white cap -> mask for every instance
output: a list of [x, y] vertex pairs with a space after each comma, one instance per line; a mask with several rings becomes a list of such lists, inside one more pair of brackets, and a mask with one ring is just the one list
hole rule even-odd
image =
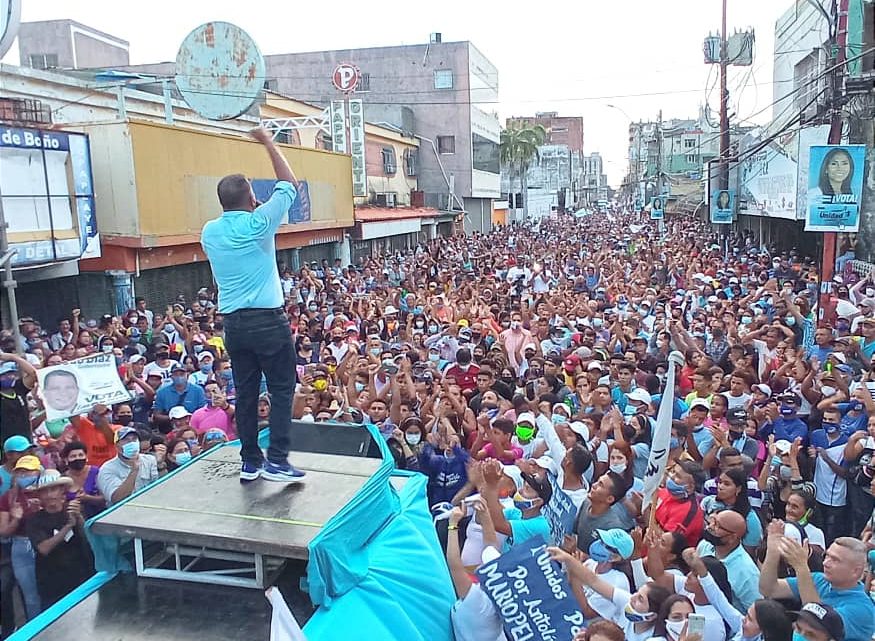
[[587, 369], [589, 371], [596, 370], [596, 369], [600, 370], [604, 370], [604, 366], [602, 362], [598, 360], [594, 360], [588, 364]]
[[392, 305], [388, 305], [384, 308], [383, 313], [387, 315], [393, 314], [397, 314], [399, 310]]
[[644, 389], [639, 387], [626, 394], [628, 400], [642, 402], [648, 405], [650, 405], [652, 401], [651, 395]]
[[508, 477], [512, 479], [515, 483], [517, 490], [521, 489], [524, 483], [521, 475], [522, 473], [520, 469], [515, 465], [503, 465], [503, 474]]
[[766, 384], [762, 383], [758, 383], [751, 388], [758, 391], [768, 397], [771, 397], [772, 393], [771, 387]]
[[129, 362], [132, 364], [140, 362], [146, 360], [144, 356], [140, 354], [135, 354], [130, 357]]
[[213, 358], [213, 354], [211, 352], [207, 351], [202, 351], [197, 355], [197, 359], [199, 362], [204, 360], [206, 358]]
[[183, 418], [187, 416], [191, 416], [191, 413], [183, 406], [176, 406], [171, 408], [168, 415], [171, 420], [175, 420]]
[[789, 453], [791, 448], [791, 442], [785, 439], [781, 439], [776, 441], [775, 442], [775, 446], [778, 453], [782, 455]]
[[710, 402], [706, 399], [701, 398], [697, 398], [692, 400], [690, 404], [689, 408], [692, 409], [696, 407], [703, 407], [710, 412]]
[[558, 473], [558, 468], [557, 464], [552, 457], [543, 454], [540, 458], [534, 459], [534, 463], [540, 467], [547, 470], [556, 476]]
[[569, 424], [571, 430], [575, 433], [581, 436], [584, 440], [588, 442], [590, 437], [589, 431], [587, 426], [584, 422], [580, 421], [574, 421]]
[[534, 427], [537, 425], [535, 415], [531, 412], [524, 412], [519, 414], [516, 418], [516, 424], [524, 422], [529, 424]]

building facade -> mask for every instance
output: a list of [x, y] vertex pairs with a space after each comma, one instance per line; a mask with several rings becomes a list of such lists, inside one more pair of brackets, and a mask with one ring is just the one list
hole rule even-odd
[[594, 204], [601, 200], [606, 200], [608, 197], [608, 188], [607, 177], [604, 171], [603, 160], [598, 151], [588, 155], [584, 155], [583, 159], [581, 177], [581, 188], [583, 203], [590, 205]]
[[506, 120], [506, 128], [521, 125], [541, 125], [545, 130], [547, 135], [545, 145], [564, 145], [574, 153], [582, 154], [584, 146], [584, 135], [583, 118], [579, 116], [559, 116], [557, 112], [538, 112], [533, 116], [511, 117]]
[[97, 30], [72, 20], [51, 20], [49, 21], [25, 22], [20, 25], [18, 39], [20, 65], [28, 67], [42, 69], [85, 69], [99, 67], [119, 67], [129, 64], [129, 42]]

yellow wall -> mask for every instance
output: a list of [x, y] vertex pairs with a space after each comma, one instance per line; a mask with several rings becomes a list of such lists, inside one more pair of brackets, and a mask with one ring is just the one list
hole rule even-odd
[[[270, 179], [274, 176], [268, 156], [261, 145], [248, 139], [187, 130], [151, 123], [133, 122], [129, 125], [134, 162], [140, 234], [162, 236], [199, 234], [204, 223], [217, 215], [220, 210], [215, 190], [218, 180], [225, 175], [240, 172], [251, 178]], [[353, 209], [351, 163], [348, 156], [310, 149], [281, 145], [281, 149], [299, 179], [309, 181], [312, 227], [352, 226], [353, 222]]]

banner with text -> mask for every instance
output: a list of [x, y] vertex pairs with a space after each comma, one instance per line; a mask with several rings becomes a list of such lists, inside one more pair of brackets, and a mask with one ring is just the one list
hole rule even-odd
[[574, 524], [578, 511], [568, 494], [561, 489], [556, 476], [548, 472], [548, 478], [553, 489], [550, 501], [544, 507], [542, 512], [548, 523], [552, 541], [552, 545], [561, 546], [565, 535], [572, 532]]
[[805, 230], [827, 232], [855, 232], [859, 230], [859, 215], [865, 165], [865, 145], [823, 145], [810, 147], [807, 211]]
[[46, 412], [46, 420], [49, 421], [87, 413], [97, 404], [109, 406], [131, 400], [132, 396], [120, 378], [116, 364], [115, 355], [111, 353], [101, 353], [59, 365], [38, 369], [39, 394], [43, 401]]
[[538, 536], [516, 544], [507, 552], [494, 561], [483, 565], [476, 572], [481, 588], [493, 602], [503, 622], [508, 638], [517, 641], [566, 641], [573, 638], [583, 627], [584, 619], [572, 591], [567, 577], [559, 564], [551, 560], [542, 537]]
[[353, 196], [358, 197], [367, 197], [368, 191], [366, 164], [365, 125], [363, 103], [362, 99], [354, 99], [349, 101], [349, 130], [350, 150], [352, 163], [353, 185]]

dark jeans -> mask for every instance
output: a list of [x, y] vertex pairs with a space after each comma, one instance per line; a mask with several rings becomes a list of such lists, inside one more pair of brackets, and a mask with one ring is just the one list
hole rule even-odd
[[843, 506], [828, 506], [823, 504], [817, 503], [815, 513], [817, 517], [815, 524], [823, 530], [825, 541], [827, 547], [837, 538], [850, 535], [850, 511], [847, 505]]
[[224, 315], [225, 342], [231, 361], [236, 394], [236, 417], [237, 431], [241, 441], [241, 456], [244, 462], [260, 466], [264, 458], [258, 444], [257, 407], [262, 373], [264, 373], [271, 398], [270, 427], [270, 442], [266, 457], [272, 463], [285, 463], [289, 454], [292, 402], [295, 385], [296, 361], [291, 333], [286, 316], [281, 308], [273, 309], [243, 309]]
[[850, 507], [850, 536], [855, 537], [860, 537], [862, 531], [869, 522], [872, 517], [873, 509], [875, 502], [872, 495], [866, 492], [864, 488], [856, 484], [853, 480], [849, 479], [847, 485], [847, 496]]

